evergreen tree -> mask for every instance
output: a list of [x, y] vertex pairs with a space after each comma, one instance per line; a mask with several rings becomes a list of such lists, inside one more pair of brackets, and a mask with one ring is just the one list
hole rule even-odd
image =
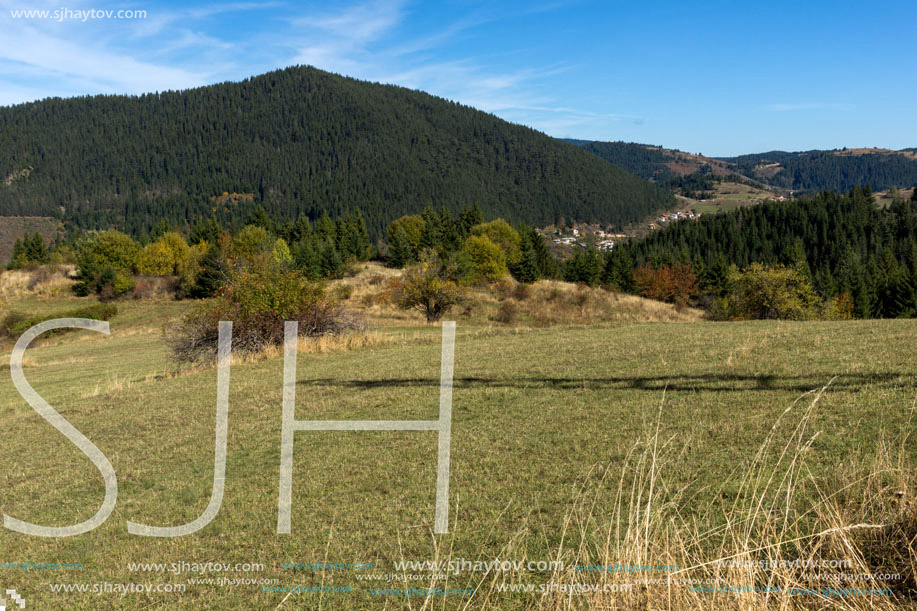
[[389, 266], [397, 268], [404, 267], [414, 261], [414, 253], [409, 239], [405, 231], [401, 227], [396, 227], [390, 238], [388, 249], [387, 261]]
[[530, 240], [523, 238], [521, 249], [521, 258], [519, 262], [510, 269], [512, 275], [519, 281], [525, 283], [532, 283], [537, 281], [541, 276], [536, 254], [531, 244]]
[[189, 292], [189, 296], [193, 298], [207, 298], [216, 295], [218, 291], [222, 288], [224, 281], [224, 268], [222, 252], [217, 244], [213, 243], [208, 249], [200, 261], [200, 266], [192, 286]]

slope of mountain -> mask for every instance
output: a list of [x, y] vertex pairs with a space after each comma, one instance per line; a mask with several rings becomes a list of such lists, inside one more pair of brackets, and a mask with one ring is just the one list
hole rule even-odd
[[636, 266], [646, 262], [657, 264], [690, 261], [705, 290], [720, 294], [728, 289], [727, 276], [730, 264], [743, 268], [753, 263], [792, 265], [803, 270], [822, 297], [829, 298], [844, 292], [849, 293], [857, 317], [917, 317], [917, 201], [900, 200], [887, 207], [878, 207], [868, 191], [855, 186], [848, 194], [820, 193], [783, 202], [774, 201], [713, 215], [705, 215], [697, 221], [672, 223], [640, 240], [631, 241], [612, 250], [608, 280], [624, 288], [632, 288], [631, 273]]
[[542, 225], [566, 219], [619, 226], [645, 217], [672, 204], [672, 194], [573, 146], [483, 112], [414, 90], [353, 80], [307, 67], [292, 67], [234, 83], [224, 83], [190, 90], [133, 96], [100, 96], [46, 100], [0, 109], [0, 178], [0, 215], [56, 215], [63, 206], [68, 220], [77, 226], [116, 225], [138, 234], [163, 218], [180, 223], [197, 216], [216, 214], [222, 222], [236, 222], [259, 204], [278, 219], [361, 211], [375, 236], [391, 220], [431, 204], [456, 210], [476, 202], [488, 213]]
[[869, 185], [874, 189], [886, 189], [894, 187], [908, 187], [917, 184], [917, 154], [911, 149], [897, 150], [870, 148], [846, 149], [793, 152], [776, 151], [721, 159], [738, 167], [738, 172], [767, 182], [772, 185], [786, 189], [815, 191], [820, 190], [847, 191], [857, 185]]
[[645, 179], [660, 182], [694, 173], [708, 166], [711, 173], [717, 176], [728, 176], [737, 172], [735, 165], [719, 159], [656, 146], [636, 143], [591, 141], [568, 139], [564, 141], [578, 146]]
[[713, 158], [655, 146], [633, 143], [566, 140], [602, 158], [646, 179], [661, 182], [703, 170], [717, 176], [737, 175], [747, 180], [782, 189], [800, 191], [815, 191], [826, 190], [845, 192], [856, 186], [869, 185], [876, 190], [917, 185], [917, 151], [913, 149], [894, 150], [870, 148], [794, 152], [776, 151], [732, 157]]

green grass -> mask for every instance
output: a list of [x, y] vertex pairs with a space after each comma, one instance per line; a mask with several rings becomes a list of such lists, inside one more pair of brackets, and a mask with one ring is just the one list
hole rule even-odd
[[[82, 331], [56, 337], [29, 350], [25, 372], [34, 389], [108, 455], [119, 477], [118, 505], [106, 523], [89, 534], [52, 541], [5, 531], [0, 539], [0, 562], [85, 562], [84, 570], [29, 572], [0, 570], [3, 588], [16, 588], [34, 608], [275, 608], [286, 596], [254, 586], [189, 586], [184, 594], [52, 594], [47, 583], [184, 583], [191, 575], [129, 572], [127, 562], [257, 562], [266, 565], [263, 573], [230, 573], [222, 576], [278, 579], [280, 585], [352, 585], [353, 593], [291, 595], [284, 608], [421, 608], [423, 600], [373, 596], [352, 571], [291, 571], [280, 568], [283, 562], [373, 562], [375, 573], [394, 573], [393, 561], [441, 558], [550, 560], [583, 541], [566, 536], [566, 524], [585, 488], [595, 493], [594, 519], [612, 515], [620, 476], [630, 477], [629, 454], [659, 426], [658, 437], [668, 459], [658, 467], [665, 477], [656, 502], [677, 507], [682, 520], [711, 529], [722, 525], [752, 459], [786, 409], [803, 393], [832, 383], [816, 407], [808, 430], [819, 433], [805, 454], [805, 469], [824, 491], [838, 491], [859, 522], [877, 518], [884, 507], [859, 507], [856, 478], [880, 446], [901, 443], [912, 427], [917, 359], [912, 347], [917, 321], [694, 323], [519, 330], [459, 323], [455, 353], [450, 534], [433, 536], [436, 434], [428, 432], [296, 432], [295, 440], [292, 535], [276, 535], [280, 434], [282, 361], [277, 358], [234, 365], [231, 373], [226, 494], [218, 517], [200, 533], [170, 540], [127, 535], [125, 521], [176, 526], [195, 519], [208, 503], [212, 477], [216, 370], [204, 369], [175, 374], [157, 330], [182, 304], [125, 302], [107, 337]], [[352, 351], [299, 355], [297, 378], [297, 419], [435, 419], [438, 413], [439, 327], [382, 329], [398, 336], [393, 342]], [[25, 404], [6, 375], [0, 382], [2, 509], [5, 514], [40, 524], [61, 525], [83, 521], [95, 512], [103, 497], [102, 479], [88, 459]], [[889, 492], [907, 481], [917, 462], [917, 446], [904, 446], [899, 471], [880, 475]], [[522, 609], [538, 601], [520, 594], [487, 595], [484, 586], [470, 604]], [[791, 501], [804, 527], [819, 496], [807, 493]], [[449, 587], [477, 587], [482, 576], [466, 573], [450, 578]], [[773, 434], [788, 436], [798, 420], [792, 411]], [[584, 528], [591, 546], [604, 537], [598, 524]], [[469, 599], [449, 598], [431, 604], [459, 609]], [[545, 582], [550, 575], [527, 574], [506, 581]]]

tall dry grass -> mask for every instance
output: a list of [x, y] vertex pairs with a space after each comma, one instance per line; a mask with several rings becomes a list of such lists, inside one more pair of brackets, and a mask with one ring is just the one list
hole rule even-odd
[[[553, 593], [538, 601], [537, 608], [556, 610], [580, 608], [623, 609], [729, 609], [744, 610], [774, 608], [841, 609], [892, 609], [915, 604], [914, 577], [917, 572], [917, 509], [904, 498], [914, 479], [903, 452], [907, 437], [881, 447], [871, 462], [854, 466], [842, 489], [827, 489], [806, 467], [806, 452], [819, 433], [809, 430], [810, 420], [828, 386], [801, 397], [782, 414], [749, 464], [739, 472], [739, 491], [715, 528], [703, 524], [717, 522], [688, 517], [685, 507], [667, 499], [691, 497], [669, 487], [665, 470], [680, 459], [679, 448], [672, 439], [659, 439], [661, 408], [654, 430], [634, 446], [617, 478], [606, 470], [598, 487], [582, 489], [564, 524], [564, 541], [555, 554], [566, 567], [550, 576], [550, 583], [599, 585], [599, 591], [588, 594]], [[675, 570], [625, 573], [577, 571], [576, 566], [610, 567], [614, 566], [679, 567]], [[612, 509], [598, 505], [602, 486], [617, 488]], [[790, 434], [781, 439], [784, 420], [796, 417]], [[856, 503], [840, 500], [851, 490], [858, 491]], [[855, 595], [855, 590], [881, 592], [877, 595]], [[901, 575], [897, 580], [880, 578], [893, 573]]]
[[74, 272], [74, 266], [67, 264], [42, 266], [32, 269], [12, 270], [0, 272], [0, 301], [6, 301], [12, 298], [28, 295], [43, 297], [59, 296], [68, 293], [75, 281], [71, 278]]
[[[471, 292], [468, 304], [449, 313], [449, 318], [482, 320], [503, 325], [522, 327], [550, 327], [564, 325], [622, 324], [652, 322], [692, 322], [703, 320], [703, 311], [691, 308], [679, 308], [674, 305], [601, 289], [559, 281], [543, 280], [531, 285], [522, 285], [508, 278], [504, 283], [474, 288]], [[346, 294], [346, 303], [351, 307], [357, 307], [367, 318], [379, 321], [424, 325], [423, 317], [413, 312], [399, 310], [393, 301], [389, 284], [401, 275], [401, 270], [390, 269], [375, 263], [366, 263], [356, 275], [333, 282], [332, 293]], [[346, 291], [337, 291], [338, 287], [346, 287]]]
[[[805, 394], [784, 411], [748, 463], [737, 467], [738, 493], [725, 509], [712, 504], [698, 517], [696, 506], [688, 510], [692, 492], [670, 485], [666, 473], [681, 461], [684, 447], [660, 435], [664, 398], [652, 428], [631, 448], [624, 463], [586, 478], [564, 520], [560, 543], [549, 560], [561, 562], [563, 568], [536, 575], [500, 572], [478, 578], [475, 595], [458, 606], [465, 609], [506, 608], [511, 583], [547, 584], [547, 591], [515, 595], [510, 606], [559, 611], [578, 609], [727, 609], [741, 611], [765, 609], [888, 609], [917, 608], [917, 506], [909, 497], [915, 474], [904, 453], [908, 435], [882, 445], [871, 460], [855, 464], [837, 478], [845, 484], [832, 489], [811, 475], [805, 456], [817, 434], [808, 425], [829, 385]], [[547, 560], [525, 557], [524, 530], [500, 551], [500, 559]], [[450, 583], [432, 580], [423, 587], [449, 588]], [[415, 608], [434, 608], [432, 597]], [[448, 561], [451, 550], [443, 548], [440, 553]], [[660, 570], [634, 569], [649, 566]]]

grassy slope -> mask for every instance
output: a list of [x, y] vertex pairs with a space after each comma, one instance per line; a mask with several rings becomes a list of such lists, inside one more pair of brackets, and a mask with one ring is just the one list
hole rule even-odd
[[[29, 351], [26, 373], [35, 389], [108, 455], [119, 477], [119, 502], [109, 521], [89, 535], [51, 541], [6, 531], [0, 541], [0, 556], [11, 561], [86, 562], [83, 571], [2, 572], [4, 588], [17, 588], [36, 608], [146, 608], [149, 604], [214, 609], [275, 607], [285, 595], [260, 591], [260, 586], [190, 586], [184, 595], [52, 595], [44, 584], [62, 582], [183, 582], [192, 577], [128, 572], [126, 562], [264, 562], [267, 571], [227, 576], [279, 578], [281, 585], [353, 585], [354, 594], [292, 595], [287, 608], [383, 606], [351, 572], [294, 572], [280, 569], [281, 562], [373, 562], [378, 572], [393, 572], [392, 561], [442, 558], [547, 560], [573, 552], [580, 541], [560, 539], [583, 486], [595, 491], [595, 528], [583, 531], [590, 544], [601, 543], [604, 519], [612, 513], [618, 479], [635, 444], [652, 430], [661, 404], [659, 438], [671, 459], [660, 465], [659, 503], [676, 505], [685, 521], [715, 527], [736, 495], [742, 473], [782, 412], [801, 394], [837, 378], [819, 404], [809, 428], [821, 432], [807, 453], [806, 464], [821, 488], [858, 498], [858, 472], [882, 444], [903, 438], [912, 412], [916, 358], [911, 347], [917, 320], [805, 323], [704, 323], [534, 329], [515, 329], [460, 321], [457, 335], [452, 450], [452, 524], [449, 536], [432, 537], [436, 444], [433, 432], [295, 433], [293, 536], [276, 536], [282, 365], [279, 359], [235, 364], [232, 369], [226, 494], [218, 518], [201, 532], [179, 539], [156, 540], [127, 535], [126, 520], [169, 526], [194, 520], [208, 503], [212, 475], [215, 369], [172, 375], [157, 327], [177, 313], [180, 303], [128, 304], [112, 324], [111, 338], [83, 332], [57, 337]], [[301, 419], [434, 419], [438, 412], [439, 328], [411, 323], [383, 329], [396, 339], [354, 351], [299, 356], [297, 417]], [[3, 513], [38, 523], [62, 524], [80, 521], [93, 514], [102, 498], [101, 478], [90, 462], [19, 399], [7, 373], [0, 382], [0, 415], [5, 441], [0, 447], [0, 470], [4, 475]], [[488, 592], [487, 581], [473, 600], [504, 608], [524, 607], [538, 599]], [[887, 493], [907, 483], [900, 471], [881, 476]], [[911, 443], [899, 467], [913, 472], [917, 451]], [[452, 577], [449, 586], [477, 586], [481, 576]], [[816, 504], [814, 495], [794, 499], [794, 512]], [[871, 506], [850, 518], [865, 521], [884, 508]], [[544, 582], [548, 576], [525, 575], [507, 581]], [[611, 481], [600, 481], [595, 468], [610, 467]], [[402, 598], [385, 599], [389, 608], [407, 604]], [[448, 599], [449, 609], [468, 600]]]

